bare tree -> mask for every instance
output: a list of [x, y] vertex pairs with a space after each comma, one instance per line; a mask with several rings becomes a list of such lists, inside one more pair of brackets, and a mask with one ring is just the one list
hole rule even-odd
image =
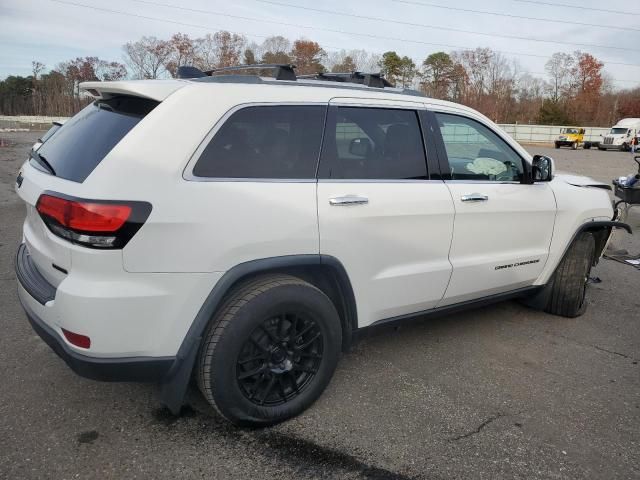
[[195, 40], [186, 34], [178, 33], [172, 36], [168, 42], [169, 54], [164, 65], [165, 69], [175, 78], [177, 75], [177, 71], [180, 66], [191, 65], [191, 66], [196, 64], [198, 60], [198, 54]]
[[474, 50], [466, 50], [452, 53], [452, 57], [455, 63], [459, 63], [465, 69], [467, 76], [469, 88], [473, 96], [479, 98], [487, 91], [489, 78], [489, 69], [493, 52], [488, 48], [478, 48]]
[[115, 81], [124, 79], [127, 75], [127, 71], [126, 66], [118, 62], [110, 62], [99, 60], [94, 67], [96, 76], [99, 80], [106, 81]]
[[259, 63], [270, 64], [285, 64], [293, 62], [290, 55], [291, 43], [287, 38], [280, 36], [274, 36], [268, 38], [260, 45], [252, 48], [256, 57], [259, 59]]
[[146, 36], [135, 42], [129, 42], [125, 44], [123, 48], [126, 56], [126, 62], [132, 70], [135, 78], [144, 79], [156, 79], [167, 75], [165, 65], [168, 61], [171, 51], [168, 41], [160, 40], [155, 37], [146, 37]]
[[350, 50], [348, 54], [354, 61], [356, 65], [357, 70], [363, 72], [379, 72], [379, 63], [381, 59], [381, 55], [374, 53], [367, 52], [366, 50], [360, 49]]
[[209, 70], [231, 66], [239, 65], [243, 56], [245, 46], [247, 42], [245, 37], [237, 34], [233, 34], [227, 31], [219, 31], [212, 35], [208, 34], [201, 38], [194, 39], [195, 50], [194, 61], [194, 65], [203, 70]]
[[574, 58], [569, 54], [561, 52], [555, 52], [545, 66], [545, 68], [551, 79], [550, 86], [551, 101], [558, 102], [560, 98], [570, 90], [571, 72], [574, 67]]
[[288, 53], [291, 49], [291, 42], [286, 38], [282, 36], [272, 36], [265, 39], [263, 43], [255, 50], [259, 57], [262, 57], [264, 60], [265, 55], [269, 54], [273, 56], [284, 55], [288, 57]]
[[217, 45], [213, 34], [206, 34], [204, 37], [195, 39], [196, 49], [197, 53], [194, 66], [204, 71], [210, 70], [216, 68], [217, 64]]
[[45, 66], [44, 64], [38, 61], [32, 61], [32, 73], [34, 80], [37, 80], [41, 72], [44, 70]]
[[219, 31], [214, 34], [214, 38], [217, 48], [217, 67], [226, 67], [236, 65], [238, 65], [242, 56], [244, 47], [246, 45], [247, 41], [245, 37], [241, 35], [231, 33], [227, 31]]

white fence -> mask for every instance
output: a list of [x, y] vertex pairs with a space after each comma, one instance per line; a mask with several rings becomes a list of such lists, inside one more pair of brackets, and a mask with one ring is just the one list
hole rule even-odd
[[0, 115], [0, 131], [27, 131], [32, 130], [43, 131], [48, 130], [53, 121], [65, 121], [68, 117], [29, 116], [8, 116]]
[[[500, 124], [500, 127], [516, 140], [522, 143], [552, 143], [560, 133], [561, 128], [566, 128], [562, 126], [535, 125], [513, 124]], [[601, 141], [601, 136], [609, 133], [610, 127], [585, 127], [585, 141]], [[580, 125], [573, 125], [574, 127]]]
[[70, 117], [60, 117], [38, 116], [8, 116], [0, 115], [0, 121], [13, 122], [23, 123], [30, 124], [50, 124], [54, 121], [64, 121]]

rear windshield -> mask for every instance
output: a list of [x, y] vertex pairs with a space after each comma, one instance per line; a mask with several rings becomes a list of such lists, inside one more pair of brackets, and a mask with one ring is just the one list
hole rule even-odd
[[127, 96], [121, 96], [110, 99], [97, 101], [88, 106], [68, 121], [38, 149], [38, 153], [52, 168], [56, 176], [76, 182], [83, 182], [87, 177], [120, 140], [147, 114], [158, 105], [157, 101]]
[[59, 124], [54, 122], [52, 126], [45, 134], [40, 137], [39, 141], [42, 143], [46, 142], [61, 126], [60, 122]]

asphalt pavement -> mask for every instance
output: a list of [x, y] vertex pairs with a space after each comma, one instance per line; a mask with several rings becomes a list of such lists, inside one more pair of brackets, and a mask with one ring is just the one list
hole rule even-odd
[[[17, 299], [13, 260], [20, 241], [24, 207], [12, 190], [16, 173], [37, 133], [1, 133], [0, 157], [0, 478], [139, 478], [292, 479], [315, 478], [378, 479], [485, 478], [640, 478], [640, 270], [605, 258], [592, 272], [602, 281], [589, 287], [589, 308], [584, 316], [574, 319], [556, 317], [508, 302], [443, 318], [418, 320], [399, 329], [387, 329], [364, 338], [342, 360], [326, 393], [305, 414], [272, 428], [259, 430], [238, 429], [219, 419], [194, 387], [182, 414], [176, 418], [161, 408], [153, 385], [96, 382], [77, 377], [31, 330]], [[561, 150], [528, 146], [530, 152], [552, 154], [559, 169], [589, 175], [603, 182], [635, 170], [629, 153]], [[640, 254], [640, 234], [631, 237], [619, 231], [614, 238], [614, 248]], [[628, 220], [640, 233], [640, 208]]]

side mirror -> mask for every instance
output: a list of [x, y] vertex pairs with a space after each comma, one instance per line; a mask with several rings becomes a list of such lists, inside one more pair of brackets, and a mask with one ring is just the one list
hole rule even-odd
[[543, 155], [536, 155], [533, 157], [532, 170], [532, 178], [533, 182], [547, 182], [553, 180], [553, 158]]
[[371, 142], [368, 138], [356, 138], [351, 141], [349, 147], [349, 154], [360, 157], [367, 157], [371, 152], [373, 150]]

